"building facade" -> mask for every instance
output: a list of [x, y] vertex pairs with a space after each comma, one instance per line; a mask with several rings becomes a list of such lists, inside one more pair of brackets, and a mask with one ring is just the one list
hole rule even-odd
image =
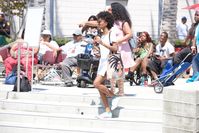
[[[46, 0], [46, 5], [45, 24], [46, 28], [48, 28], [52, 31], [54, 36], [62, 36], [71, 37], [73, 31], [78, 28], [78, 24], [87, 20], [90, 15], [95, 15], [99, 12], [105, 9], [106, 6], [113, 2], [119, 2], [126, 6], [130, 14], [133, 25], [132, 29], [135, 34], [142, 31], [148, 31], [152, 37], [156, 39], [161, 31], [162, 21], [163, 20], [168, 17], [174, 17], [171, 15], [175, 15], [171, 9], [171, 12], [167, 11], [167, 15], [163, 15], [163, 7], [166, 2], [163, 0]], [[183, 9], [182, 8], [193, 4], [198, 2], [198, 0], [178, 0], [177, 3], [177, 9], [176, 7], [177, 13], [175, 24], [180, 22], [182, 16], [186, 16], [188, 19], [187, 24], [190, 26], [193, 21], [193, 17], [194, 11], [191, 11]]]

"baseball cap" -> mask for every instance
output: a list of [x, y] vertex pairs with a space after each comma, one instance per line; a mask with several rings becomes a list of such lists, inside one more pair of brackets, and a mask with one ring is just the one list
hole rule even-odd
[[50, 31], [49, 30], [45, 30], [40, 34], [45, 35], [50, 35], [51, 36], [52, 35]]
[[184, 16], [180, 19], [185, 20], [186, 20], [188, 19]]
[[82, 35], [82, 33], [80, 29], [78, 29], [74, 31], [73, 35]]

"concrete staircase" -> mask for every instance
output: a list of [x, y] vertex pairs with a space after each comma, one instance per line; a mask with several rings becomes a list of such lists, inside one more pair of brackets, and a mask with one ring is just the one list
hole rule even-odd
[[[19, 93], [8, 91], [0, 91], [0, 133], [33, 133], [37, 132], [42, 133], [67, 133], [71, 132], [80, 133], [84, 132], [99, 133], [123, 132], [136, 133], [162, 133], [162, 95], [155, 94], [152, 88], [147, 87], [143, 88], [134, 86], [131, 88], [129, 86], [125, 88], [125, 92], [128, 96], [121, 97], [118, 104], [118, 108], [112, 111], [114, 118], [108, 119], [99, 119], [95, 116], [104, 112], [104, 108], [103, 107], [97, 90], [92, 88], [85, 89], [72, 87], [73, 88], [60, 87], [38, 86], [34, 86], [35, 89], [31, 92], [25, 93]], [[111, 99], [109, 99], [109, 100], [111, 104]]]

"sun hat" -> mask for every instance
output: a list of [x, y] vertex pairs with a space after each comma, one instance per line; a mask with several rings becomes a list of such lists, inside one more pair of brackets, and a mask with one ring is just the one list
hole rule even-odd
[[44, 35], [48, 35], [52, 36], [51, 32], [49, 30], [45, 30], [40, 34]]
[[78, 29], [74, 31], [73, 35], [82, 35], [82, 31], [79, 29]]

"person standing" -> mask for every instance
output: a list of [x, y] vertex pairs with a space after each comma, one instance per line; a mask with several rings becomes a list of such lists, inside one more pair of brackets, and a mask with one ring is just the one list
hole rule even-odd
[[186, 17], [182, 17], [181, 19], [181, 23], [177, 25], [176, 29], [177, 31], [177, 35], [178, 39], [184, 41], [188, 33], [188, 25], [186, 24], [187, 20], [187, 18]]
[[[192, 62], [193, 76], [187, 80], [187, 82], [191, 82], [198, 81], [199, 79], [199, 26], [198, 23], [195, 29], [195, 33], [193, 41], [192, 40], [193, 45], [191, 47], [193, 55], [194, 53], [195, 55], [193, 59]], [[196, 22], [199, 22], [199, 10], [196, 10], [195, 14], [195, 18]]]
[[[100, 48], [100, 51], [101, 55], [97, 72], [97, 76], [94, 81], [94, 87], [98, 89], [100, 95], [105, 108], [105, 112], [100, 115], [99, 114], [99, 118], [112, 118], [112, 115], [110, 107], [108, 103], [107, 95], [108, 97], [112, 97], [114, 96], [113, 92], [108, 89], [103, 83], [103, 82], [106, 78], [107, 71], [108, 67], [108, 57], [111, 51], [112, 52], [116, 52], [117, 50], [117, 48], [116, 37], [114, 33], [110, 33], [110, 29], [113, 27], [114, 21], [113, 17], [110, 13], [106, 11], [102, 11], [97, 15], [98, 21], [97, 19], [98, 25], [98, 27], [103, 31], [101, 37], [100, 36], [96, 36], [94, 39], [94, 43], [95, 43], [99, 44]], [[110, 39], [112, 44], [111, 46], [110, 44]]]
[[[114, 19], [114, 25], [112, 29], [116, 34], [117, 41], [116, 42], [118, 45], [118, 51], [121, 55], [122, 60], [124, 67], [124, 69], [129, 68], [130, 68], [129, 77], [133, 76], [133, 67], [135, 64], [131, 49], [128, 41], [132, 36], [132, 29], [131, 31], [132, 26], [132, 22], [131, 22], [129, 14], [126, 8], [121, 4], [117, 2], [113, 2], [115, 3], [111, 3], [111, 5], [107, 10], [113, 15]], [[118, 88], [119, 88], [119, 92], [117, 93], [119, 96], [123, 96], [124, 94], [124, 83], [123, 78], [121, 78], [117, 80]]]

